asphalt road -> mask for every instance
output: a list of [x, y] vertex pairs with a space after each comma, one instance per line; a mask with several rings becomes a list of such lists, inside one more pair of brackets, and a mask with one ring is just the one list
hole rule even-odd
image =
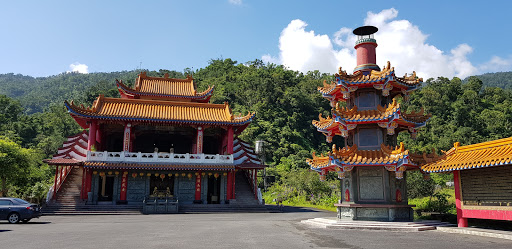
[[299, 224], [299, 220], [317, 217], [334, 217], [334, 213], [303, 209], [291, 209], [286, 213], [242, 213], [154, 215], [64, 216], [44, 216], [27, 224], [9, 224], [5, 221], [0, 221], [0, 249], [33, 248], [50, 248], [54, 249], [67, 248], [228, 248], [377, 248], [409, 249], [414, 248], [459, 248], [463, 249], [474, 248], [512, 248], [512, 241], [485, 237], [445, 233], [437, 231], [411, 232], [401, 232], [358, 230], [329, 230], [318, 228], [312, 228]]

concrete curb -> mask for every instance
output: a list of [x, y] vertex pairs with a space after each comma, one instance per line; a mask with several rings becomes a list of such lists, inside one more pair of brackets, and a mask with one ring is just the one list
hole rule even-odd
[[504, 231], [488, 229], [474, 228], [469, 228], [463, 227], [465, 228], [457, 227], [437, 227], [437, 230], [440, 231], [450, 233], [457, 233], [462, 234], [475, 235], [487, 237], [499, 238], [503, 239], [512, 240], [512, 232], [508, 231]]

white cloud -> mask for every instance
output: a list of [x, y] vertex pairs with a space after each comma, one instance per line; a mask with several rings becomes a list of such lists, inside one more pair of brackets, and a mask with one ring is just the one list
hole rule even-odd
[[69, 65], [70, 71], [66, 71], [69, 73], [70, 72], [75, 72], [85, 74], [89, 73], [88, 72], [88, 66], [85, 64], [81, 64], [77, 62]]
[[227, 1], [231, 4], [237, 5], [241, 5], [242, 4], [242, 0], [229, 0]]
[[498, 56], [494, 56], [487, 62], [479, 66], [480, 71], [485, 72], [497, 72], [512, 71], [512, 55], [511, 55], [507, 58], [502, 58]]
[[[434, 46], [427, 43], [428, 35], [423, 33], [419, 28], [407, 20], [398, 20], [398, 11], [393, 8], [383, 10], [378, 13], [368, 12], [363, 24], [377, 26], [379, 30], [375, 35], [378, 44], [377, 51], [377, 64], [383, 67], [389, 60], [399, 76], [416, 71], [418, 76], [425, 78], [442, 76], [449, 77], [457, 76], [462, 78], [496, 68], [511, 69], [512, 58], [506, 59], [494, 57], [487, 63], [477, 67], [470, 62], [467, 57], [474, 49], [468, 44], [460, 44], [448, 52], [443, 51]], [[306, 31], [307, 23], [301, 20], [297, 19], [291, 21], [287, 27], [282, 30], [279, 42], [280, 53], [278, 57], [267, 55], [262, 56], [262, 61], [286, 65], [290, 69], [305, 72], [312, 70], [318, 70], [322, 72], [335, 73], [340, 66], [349, 73], [356, 65], [356, 53], [354, 49], [356, 38], [352, 33], [352, 28], [344, 27], [335, 32], [332, 38], [324, 34], [315, 34], [314, 30]]]

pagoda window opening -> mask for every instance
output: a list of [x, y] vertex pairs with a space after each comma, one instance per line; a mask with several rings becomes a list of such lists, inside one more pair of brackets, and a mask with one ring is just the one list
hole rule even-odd
[[358, 92], [356, 99], [356, 105], [358, 106], [358, 110], [368, 110], [375, 109], [377, 105], [378, 101], [378, 97], [375, 91], [373, 90], [368, 90], [364, 91]]
[[169, 178], [168, 174], [152, 174], [150, 178], [150, 191], [151, 191], [150, 195], [152, 195], [156, 197], [170, 197], [174, 196], [174, 181], [175, 177], [172, 173], [170, 177]]
[[381, 130], [377, 128], [358, 128], [358, 132], [356, 134], [356, 142], [359, 148], [367, 150], [378, 150], [383, 141], [383, 135]]

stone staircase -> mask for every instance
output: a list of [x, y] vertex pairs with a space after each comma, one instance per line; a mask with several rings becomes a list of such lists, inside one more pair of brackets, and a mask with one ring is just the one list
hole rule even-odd
[[70, 172], [64, 182], [57, 194], [56, 199], [47, 204], [42, 210], [43, 215], [71, 215], [94, 214], [141, 214], [142, 204], [138, 205], [86, 205], [86, 202], [81, 200], [80, 197], [82, 178], [83, 173], [81, 169], [75, 168], [70, 171]]
[[194, 204], [180, 205], [179, 209], [179, 213], [220, 213], [224, 212], [229, 213], [236, 212], [259, 213], [263, 212], [265, 213], [270, 211], [264, 205], [260, 205], [255, 197], [250, 185], [248, 181], [243, 172], [240, 171], [236, 173], [236, 178], [235, 193], [236, 201], [233, 201], [229, 204]]
[[412, 222], [387, 222], [373, 221], [351, 220], [347, 219], [345, 220], [333, 218], [313, 218], [315, 219], [302, 220], [301, 223], [314, 227], [339, 230], [344, 229], [353, 229], [376, 230], [399, 231], [415, 232], [420, 231], [435, 230], [439, 227], [454, 226], [452, 224], [445, 222], [431, 220]]

